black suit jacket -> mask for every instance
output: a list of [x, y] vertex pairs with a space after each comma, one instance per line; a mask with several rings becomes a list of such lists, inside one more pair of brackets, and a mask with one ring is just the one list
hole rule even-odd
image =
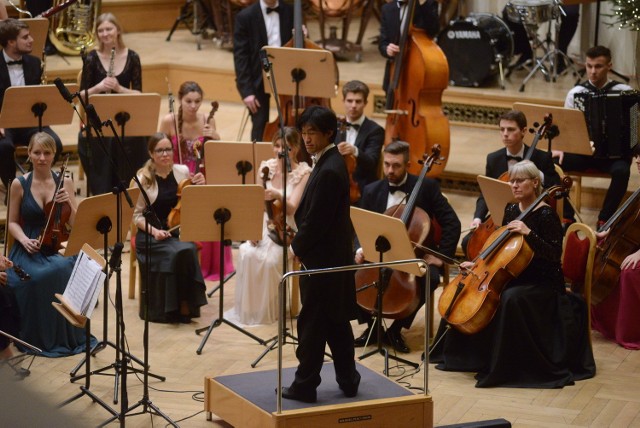
[[[23, 66], [25, 82], [26, 85], [39, 85], [41, 82], [41, 61], [37, 57], [30, 55], [23, 55]], [[4, 94], [7, 88], [11, 86], [11, 82], [8, 71], [7, 65], [3, 55], [0, 55], [0, 110], [4, 99]]]
[[[378, 179], [377, 173], [380, 156], [385, 134], [384, 129], [372, 120], [365, 118], [356, 136], [355, 145], [358, 149], [357, 165], [353, 175], [354, 180], [357, 182], [361, 193], [366, 185]], [[343, 141], [343, 137], [337, 132], [335, 143], [339, 143]]]
[[[416, 206], [423, 209], [432, 219], [435, 219], [441, 228], [441, 236], [438, 248], [441, 253], [450, 257], [454, 257], [461, 232], [461, 224], [457, 215], [447, 200], [442, 194], [438, 182], [430, 177], [425, 179], [416, 202]], [[389, 190], [389, 183], [387, 179], [382, 179], [366, 186], [360, 204], [362, 208], [379, 213], [385, 213]], [[409, 174], [407, 178], [408, 188], [413, 189], [418, 180], [417, 176]]]
[[[555, 169], [555, 167], [548, 153], [536, 148], [530, 159], [544, 175], [544, 180], [543, 187], [547, 188], [554, 185], [559, 185], [561, 180]], [[486, 168], [485, 175], [496, 179], [508, 170], [508, 163], [506, 157], [506, 149], [502, 148], [487, 155]], [[482, 193], [477, 200], [474, 214], [474, 218], [480, 218], [483, 222], [488, 213], [488, 208]], [[525, 145], [524, 155], [529, 151], [529, 146]]]
[[[349, 188], [349, 179], [345, 163], [337, 148], [333, 147], [323, 154], [314, 168], [309, 178], [295, 216], [298, 231], [291, 244], [293, 251], [307, 269], [326, 268], [352, 264], [352, 228], [350, 219]], [[324, 314], [336, 321], [356, 318], [356, 307], [355, 286], [352, 272], [345, 273], [302, 276], [300, 282], [302, 304], [322, 305]]]
[[[267, 33], [259, 1], [237, 13], [235, 20], [233, 42], [235, 71], [236, 75], [236, 86], [243, 99], [250, 95], [263, 94], [264, 88], [261, 63], [259, 57], [259, 52], [268, 42]], [[281, 42], [284, 44], [291, 39], [293, 26], [293, 7], [281, 0], [279, 4], [280, 30]]]
[[[391, 43], [398, 45], [400, 41], [401, 33], [400, 10], [396, 1], [392, 1], [389, 3], [385, 3], [381, 9], [381, 22], [379, 42], [379, 51], [383, 57], [387, 58], [383, 83], [383, 90], [387, 90], [390, 74], [390, 67], [393, 59], [387, 55], [386, 48]], [[434, 0], [427, 0], [421, 6], [417, 1], [413, 21], [413, 25], [418, 28], [425, 30], [428, 35], [433, 38], [437, 35], [439, 28], [438, 3]]]

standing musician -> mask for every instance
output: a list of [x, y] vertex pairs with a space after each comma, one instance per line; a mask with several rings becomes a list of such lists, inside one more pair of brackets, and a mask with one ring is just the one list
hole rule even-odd
[[[160, 124], [160, 132], [164, 133], [171, 139], [173, 146], [173, 161], [188, 166], [190, 174], [196, 174], [202, 165], [196, 165], [203, 160], [197, 160], [204, 155], [204, 142], [208, 140], [219, 140], [220, 136], [216, 129], [215, 119], [211, 117], [210, 121], [205, 113], [200, 112], [203, 98], [203, 90], [197, 82], [187, 81], [180, 86], [178, 93], [179, 104], [177, 117], [172, 113], [165, 115]], [[219, 253], [221, 246], [220, 242], [202, 242], [201, 257], [201, 267], [204, 278], [208, 280], [219, 280], [220, 271], [219, 264], [220, 260]], [[224, 247], [225, 259], [224, 276], [231, 274], [234, 270], [233, 259], [231, 247]], [[198, 150], [199, 156], [196, 155], [194, 148]]]
[[[0, 22], [0, 44], [3, 49], [0, 58], [0, 109], [3, 102], [6, 89], [13, 86], [39, 85], [41, 81], [42, 71], [40, 59], [32, 55], [33, 41], [28, 25], [23, 21], [11, 18]], [[0, 178], [6, 189], [9, 181], [15, 177], [16, 167], [14, 160], [15, 145], [24, 146], [28, 144], [32, 136], [40, 130], [37, 126], [25, 128], [0, 129]], [[54, 131], [46, 125], [42, 130], [53, 137], [56, 148], [56, 159], [62, 150], [62, 142]]]
[[375, 122], [364, 115], [364, 109], [368, 103], [369, 87], [364, 83], [356, 79], [345, 84], [342, 89], [343, 99], [345, 108], [347, 129], [344, 140], [338, 141], [342, 135], [338, 133], [335, 143], [343, 156], [348, 155], [356, 156], [356, 167], [352, 178], [357, 182], [361, 194], [366, 185], [376, 180], [381, 148], [384, 141], [384, 129]]
[[269, 118], [269, 104], [270, 96], [265, 91], [259, 52], [264, 45], [275, 46], [282, 46], [292, 37], [293, 21], [293, 7], [282, 0], [260, 0], [236, 14], [233, 39], [234, 61], [236, 77], [236, 85], [242, 99], [251, 114], [252, 123], [251, 140], [260, 142], [263, 138], [264, 128]]
[[[400, 52], [400, 48], [399, 44], [404, 21], [410, 12], [408, 5], [409, 2], [405, 0], [392, 0], [382, 6], [381, 13], [381, 22], [379, 42], [379, 51], [381, 55], [387, 59], [383, 83], [383, 89], [386, 93], [388, 87], [391, 65], [396, 55]], [[439, 25], [438, 4], [436, 0], [417, 0], [412, 23], [415, 27], [426, 31], [427, 35], [432, 38], [436, 36], [439, 30]]]
[[[192, 318], [200, 316], [200, 307], [206, 304], [205, 285], [199, 263], [195, 244], [191, 242], [183, 242], [168, 230], [167, 219], [171, 210], [178, 202], [177, 189], [181, 181], [190, 178], [194, 185], [206, 184], [202, 173], [192, 175], [185, 165], [173, 164], [173, 145], [164, 133], [157, 133], [149, 138], [148, 147], [150, 158], [138, 172], [138, 178], [148, 194], [153, 209], [159, 222], [150, 218], [146, 230], [144, 213], [146, 208], [143, 196], [139, 196], [134, 212], [133, 220], [139, 230], [136, 236], [136, 254], [140, 269], [142, 281], [146, 285], [149, 301], [148, 320], [152, 322], [190, 323]], [[149, 236], [149, 277], [147, 277], [146, 232]], [[140, 317], [144, 320], [144, 301], [140, 306]]]
[[[487, 327], [475, 334], [467, 335], [451, 327], [442, 338], [447, 322], [442, 320], [436, 337], [441, 337], [431, 355], [431, 362], [439, 363], [436, 368], [448, 371], [478, 371], [476, 387], [495, 387], [559, 388], [593, 376], [596, 371], [589, 340], [588, 309], [583, 299], [565, 291], [561, 262], [563, 234], [562, 225], [555, 211], [543, 202], [522, 221], [517, 218], [530, 207], [542, 192], [541, 173], [531, 161], [520, 161], [510, 169], [509, 180], [514, 198], [519, 202], [506, 205], [503, 223], [512, 234], [521, 234], [533, 252], [533, 258], [519, 276], [509, 281], [502, 292], [497, 310]], [[469, 275], [475, 275], [473, 262], [464, 262], [460, 269], [470, 269]]]
[[[337, 125], [337, 119], [334, 113], [325, 107], [311, 106], [304, 111], [299, 120], [299, 126], [306, 149], [314, 158], [314, 166], [295, 215], [298, 231], [291, 244], [291, 251], [305, 269], [317, 269], [349, 265], [352, 260], [352, 227], [350, 219], [349, 178], [344, 160], [333, 143]], [[355, 318], [357, 313], [354, 280], [352, 272], [300, 276], [302, 308], [298, 318], [298, 346], [296, 353], [299, 363], [294, 380], [290, 386], [283, 388], [282, 397], [305, 402], [316, 402], [316, 389], [321, 382], [320, 372], [323, 364], [325, 346], [329, 345], [333, 358], [337, 384], [347, 398], [357, 396], [360, 378], [355, 366], [353, 336], [350, 320]]]
[[[384, 147], [383, 155], [383, 167], [385, 178], [366, 186], [361, 202], [361, 208], [383, 214], [390, 207], [405, 202], [418, 180], [417, 176], [408, 173], [409, 159], [409, 144], [401, 141], [395, 141]], [[441, 240], [432, 248], [447, 256], [454, 257], [460, 234], [461, 224], [455, 212], [440, 190], [440, 186], [436, 180], [429, 178], [425, 178], [425, 182], [420, 190], [416, 206], [424, 210], [441, 228]], [[406, 353], [411, 352], [401, 334], [401, 329], [410, 327], [416, 315], [426, 300], [424, 294], [425, 278], [418, 278], [418, 287], [420, 291], [420, 303], [414, 312], [404, 319], [395, 320], [389, 328], [383, 338], [387, 344], [392, 346], [399, 352]], [[443, 261], [435, 256], [429, 254], [424, 258], [429, 266], [430, 284], [431, 291], [435, 290], [440, 281], [440, 270], [443, 266]], [[372, 324], [371, 315], [362, 311], [360, 320], [368, 322], [368, 327], [355, 341], [355, 347], [363, 347], [368, 339], [370, 343], [376, 343], [377, 337], [374, 333], [369, 338]], [[366, 260], [362, 248], [358, 248], [355, 257], [356, 263], [362, 263]]]
[[[558, 162], [565, 171], [581, 171], [594, 170], [611, 175], [611, 182], [604, 199], [603, 206], [598, 216], [598, 227], [605, 223], [614, 213], [624, 197], [629, 181], [631, 157], [614, 159], [596, 158], [592, 156], [567, 153], [560, 151], [553, 151], [554, 157], [558, 157]], [[608, 79], [608, 73], [612, 67], [611, 51], [603, 46], [595, 46], [586, 51], [586, 67], [588, 78], [586, 82], [581, 83], [570, 90], [565, 99], [565, 108], [576, 108], [574, 98], [576, 94], [585, 92], [603, 94], [633, 89], [630, 86]], [[565, 217], [573, 220], [574, 211], [569, 203], [564, 203]]]
[[[621, 270], [618, 284], [604, 300], [592, 307], [591, 315], [592, 327], [608, 338], [613, 340], [620, 345], [628, 349], [640, 350], [640, 312], [638, 308], [640, 304], [640, 247], [636, 249], [625, 257], [620, 266]], [[636, 145], [634, 150], [635, 162], [640, 173], [640, 145]], [[610, 229], [596, 234], [599, 239], [606, 239], [609, 234]], [[629, 214], [637, 217], [640, 214], [633, 212]]]
[[[235, 289], [235, 302], [229, 318], [245, 325], [271, 324], [279, 318], [278, 286], [283, 274], [283, 252], [282, 245], [275, 242], [271, 237], [274, 230], [273, 221], [279, 221], [275, 207], [271, 207], [272, 220], [265, 211], [261, 241], [247, 241], [240, 245], [239, 250], [238, 272]], [[297, 156], [301, 149], [301, 136], [295, 128], [286, 127], [283, 134], [279, 129], [274, 136], [272, 143], [274, 158], [261, 162], [259, 170], [263, 176], [265, 191], [265, 200], [267, 204], [278, 203], [282, 211], [283, 187], [282, 160], [279, 156], [284, 143], [289, 150], [291, 169], [286, 178], [287, 192], [286, 223], [279, 226], [289, 226], [294, 232], [297, 228], [294, 217], [312, 169], [305, 161], [299, 161]]]
[[[95, 36], [98, 42], [97, 48], [87, 54], [83, 68], [86, 75], [82, 75], [81, 84], [82, 96], [85, 96], [85, 88], [89, 95], [111, 93], [125, 94], [130, 93], [140, 93], [142, 89], [142, 78], [140, 57], [136, 52], [126, 47], [122, 37], [123, 30], [116, 17], [111, 13], [102, 13], [96, 20], [96, 32]], [[118, 184], [109, 157], [121, 159], [120, 148], [115, 148], [116, 142], [114, 138], [105, 138], [105, 149], [110, 153], [107, 155], [94, 138], [90, 145], [81, 130], [78, 143], [78, 148], [83, 167], [87, 174], [91, 192], [95, 195], [111, 192], [114, 186]], [[117, 163], [122, 180], [127, 184], [136, 171], [148, 158], [144, 137], [125, 137], [123, 144], [134, 169], [129, 171], [123, 159]]]
[[[500, 149], [488, 154], [486, 162], [485, 175], [492, 178], [497, 179], [514, 165], [523, 159], [530, 149], [523, 141], [527, 131], [527, 118], [521, 111], [511, 110], [502, 114], [499, 118], [499, 127], [504, 149]], [[536, 148], [532, 154], [530, 159], [542, 173], [544, 188], [560, 184], [560, 178], [548, 153]], [[485, 198], [481, 193], [476, 202], [476, 206], [470, 227], [475, 229], [484, 221], [489, 213]], [[467, 234], [463, 239], [462, 244], [463, 252], [467, 253], [467, 244], [471, 234]]]
[[[84, 330], [73, 326], [51, 305], [55, 293], [63, 294], [73, 269], [76, 257], [64, 257], [57, 253], [57, 249], [48, 248], [43, 245], [43, 240], [38, 237], [43, 235], [49, 218], [53, 223], [57, 204], [68, 206], [69, 210], [68, 224], [73, 226], [77, 205], [73, 182], [70, 178], [60, 177], [51, 170], [55, 151], [55, 142], [49, 134], [40, 131], [31, 138], [28, 147], [29, 160], [33, 167], [32, 171], [13, 181], [11, 185], [8, 229], [15, 240], [8, 257], [16, 264], [22, 267], [32, 278], [28, 281], [22, 281], [13, 270], [8, 271], [8, 285], [15, 295], [21, 317], [20, 339], [43, 350], [43, 355], [49, 357], [58, 357], [76, 354], [83, 351], [86, 342]], [[46, 210], [51, 210], [55, 213], [50, 218]], [[60, 183], [60, 189], [56, 194], [56, 188]]]
[[[6, 270], [12, 267], [13, 263], [7, 258], [0, 255], [0, 330], [15, 337], [19, 336], [20, 318], [18, 308], [14, 293], [7, 287], [8, 277]], [[5, 336], [0, 334], [0, 361], [11, 358], [13, 353], [10, 347], [10, 340]]]

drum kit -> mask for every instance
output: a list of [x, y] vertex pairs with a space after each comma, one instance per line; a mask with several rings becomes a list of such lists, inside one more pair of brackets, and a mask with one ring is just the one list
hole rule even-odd
[[[437, 37], [437, 42], [447, 57], [450, 69], [450, 84], [456, 86], [478, 87], [491, 77], [499, 73], [501, 89], [505, 89], [505, 69], [508, 69], [507, 78], [511, 71], [509, 65], [514, 53], [514, 41], [508, 25], [498, 15], [486, 13], [470, 13], [468, 17], [452, 21]], [[557, 59], [559, 55], [563, 56], [567, 64], [573, 67], [573, 61], [555, 47], [558, 36], [560, 15], [564, 12], [559, 0], [510, 0], [507, 5], [507, 16], [510, 21], [524, 26], [535, 59], [534, 66], [519, 88], [522, 93], [526, 84], [538, 71], [542, 72], [548, 82], [557, 78]], [[555, 21], [555, 41], [548, 37], [542, 41], [537, 34], [541, 24], [549, 22], [549, 34], [551, 30], [551, 21]], [[542, 58], [536, 55], [540, 49], [544, 52]]]

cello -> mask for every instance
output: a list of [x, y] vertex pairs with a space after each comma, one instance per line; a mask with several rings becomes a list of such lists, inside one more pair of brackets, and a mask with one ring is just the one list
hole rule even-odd
[[388, 88], [385, 109], [387, 116], [385, 130], [385, 145], [395, 140], [402, 140], [410, 143], [410, 172], [416, 175], [419, 171], [419, 164], [424, 153], [429, 153], [434, 145], [439, 144], [444, 161], [430, 169], [429, 176], [436, 177], [444, 170], [449, 153], [450, 139], [449, 121], [442, 111], [442, 92], [448, 87], [449, 71], [448, 62], [442, 50], [423, 30], [413, 27], [412, 22], [416, 0], [410, 0], [407, 8], [411, 13], [402, 26], [399, 44], [400, 52], [396, 55]]
[[604, 240], [598, 243], [596, 249], [592, 274], [592, 282], [591, 301], [594, 306], [606, 298], [618, 283], [618, 279], [621, 270], [620, 266], [625, 257], [637, 250], [640, 246], [640, 187], [628, 198], [614, 214], [598, 231], [603, 232], [610, 229], [610, 232]]
[[[429, 236], [431, 222], [427, 213], [416, 205], [419, 194], [427, 174], [432, 167], [440, 158], [439, 146], [435, 145], [432, 149], [432, 154], [425, 158], [424, 164], [418, 180], [411, 193], [406, 204], [395, 205], [387, 209], [384, 214], [401, 219], [407, 228], [411, 242], [416, 243], [414, 250], [419, 258], [424, 257], [421, 246]], [[405, 318], [416, 310], [420, 301], [420, 291], [414, 275], [399, 271], [393, 270], [386, 289], [382, 297], [382, 316], [386, 318], [397, 319]], [[376, 313], [377, 292], [375, 288], [367, 285], [378, 280], [378, 272], [374, 269], [358, 270], [355, 275], [357, 303], [361, 308], [372, 314]]]
[[[475, 260], [473, 268], [461, 271], [456, 277], [445, 286], [438, 303], [438, 310], [444, 320], [461, 332], [467, 334], [474, 334], [485, 328], [493, 318], [499, 305], [501, 293], [507, 284], [522, 273], [533, 259], [534, 253], [525, 240], [522, 234], [509, 231], [506, 226], [502, 226], [492, 234], [481, 252]], [[550, 196], [555, 198], [570, 189], [572, 182], [571, 177], [564, 177], [562, 186], [552, 186], [541, 193], [530, 206], [519, 215], [516, 220], [524, 221], [544, 199]]]

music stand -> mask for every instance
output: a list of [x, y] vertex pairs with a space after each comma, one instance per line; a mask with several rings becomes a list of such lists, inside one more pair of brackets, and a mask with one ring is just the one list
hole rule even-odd
[[271, 143], [257, 142], [258, 143], [240, 142], [216, 141], [207, 141], [204, 146], [205, 167], [207, 172], [207, 184], [227, 185], [236, 184], [256, 184], [259, 182], [260, 172], [258, 168], [262, 161], [273, 157], [273, 151]]
[[41, 18], [37, 17], [35, 18], [22, 18], [19, 20], [26, 23], [29, 27], [29, 32], [33, 39], [33, 42], [31, 55], [41, 58], [43, 57], [43, 53], [46, 41], [48, 37], [49, 21], [47, 18]]
[[[415, 253], [407, 232], [406, 226], [400, 219], [354, 207], [350, 207], [351, 220], [364, 253], [369, 255], [378, 254], [380, 263], [401, 260], [409, 260], [415, 258]], [[379, 268], [378, 282], [374, 283], [376, 289], [376, 307], [373, 314], [376, 318], [377, 349], [359, 356], [360, 360], [379, 353], [384, 356], [385, 375], [389, 376], [389, 358], [416, 368], [420, 365], [390, 354], [387, 349], [382, 347], [382, 323], [381, 319], [384, 312], [383, 303], [383, 295], [386, 290], [391, 273], [388, 268]], [[396, 267], [401, 271], [418, 276], [422, 276], [426, 273], [416, 264], [409, 264]], [[429, 275], [426, 275], [426, 289], [422, 291], [426, 294], [429, 287]], [[425, 337], [429, 330], [429, 326], [425, 325]], [[427, 323], [429, 317], [425, 317]]]
[[[41, 132], [43, 126], [56, 125], [67, 125], [71, 123], [73, 118], [73, 110], [68, 109], [66, 100], [60, 97], [60, 93], [55, 85], [32, 85], [30, 86], [12, 86], [6, 89], [0, 115], [0, 128], [24, 128], [37, 126]], [[66, 87], [72, 92], [77, 91], [79, 85], [67, 83]]]
[[478, 175], [477, 180], [492, 218], [495, 225], [499, 226], [502, 225], [504, 214], [504, 209], [507, 204], [516, 201], [511, 190], [510, 183], [482, 175]]
[[[157, 123], [160, 112], [161, 95], [155, 93], [135, 93], [131, 94], [94, 94], [89, 97], [89, 103], [93, 105], [97, 113], [103, 118], [111, 118], [116, 125], [120, 127], [120, 137], [123, 141], [126, 136], [148, 136], [154, 134], [157, 129]], [[106, 127], [103, 131], [103, 137], [113, 137], [114, 135], [110, 127]]]
[[[189, 186], [184, 188], [181, 199], [183, 207], [181, 211], [181, 230], [180, 239], [184, 241], [219, 241], [223, 243], [227, 240], [260, 240], [262, 233], [264, 194], [263, 186], [255, 185], [232, 185], [226, 186], [206, 185], [204, 186]], [[220, 274], [219, 313], [218, 318], [214, 319], [208, 328], [197, 329], [195, 334], [208, 330], [196, 352], [200, 354], [213, 329], [225, 323], [265, 346], [265, 341], [261, 339], [228, 320], [224, 318], [224, 277]], [[220, 250], [220, 270], [224, 267], [224, 251]]]

